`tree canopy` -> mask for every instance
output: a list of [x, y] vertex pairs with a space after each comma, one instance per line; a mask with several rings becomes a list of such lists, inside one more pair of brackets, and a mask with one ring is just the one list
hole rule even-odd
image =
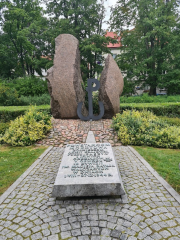
[[0, 38], [0, 52], [1, 56], [0, 61], [0, 76], [9, 77], [15, 77], [25, 75], [34, 75], [35, 71], [40, 75], [42, 74], [42, 69], [47, 69], [52, 66], [55, 49], [55, 43], [54, 39], [60, 34], [67, 33], [74, 35], [79, 41], [81, 56], [81, 69], [84, 80], [95, 76], [95, 73], [100, 73], [102, 69], [101, 63], [104, 61], [103, 54], [110, 52], [107, 46], [108, 42], [113, 40], [104, 36], [105, 34], [102, 29], [102, 23], [105, 16], [104, 0], [99, 1], [95, 0], [59, 0], [41, 1], [46, 4], [46, 10], [42, 9], [40, 0], [2, 0], [0, 7], [1, 14], [0, 23], [1, 27]]
[[133, 84], [142, 88], [145, 86], [150, 86], [150, 95], [156, 95], [156, 88], [158, 87], [167, 89], [169, 93], [178, 93], [177, 85], [180, 90], [180, 70], [179, 66], [180, 55], [179, 30], [179, 24], [180, 20], [179, 18], [177, 0], [121, 0], [117, 2], [115, 7], [111, 9], [111, 16], [110, 21], [112, 29], [113, 29], [121, 34], [121, 39], [123, 47], [121, 49], [121, 53], [117, 58], [117, 62], [120, 68], [121, 69], [126, 72], [126, 80], [135, 83]]
[[27, 75], [33, 75], [35, 71], [41, 75], [42, 68], [45, 68], [47, 61], [46, 59], [41, 57], [46, 53], [45, 33], [47, 30], [47, 19], [43, 17], [43, 13], [42, 9], [39, 5], [38, 1], [34, 0], [15, 0], [11, 1], [4, 1], [3, 4], [2, 11], [1, 26], [2, 30], [0, 35], [1, 55], [0, 65], [1, 75], [7, 77]]

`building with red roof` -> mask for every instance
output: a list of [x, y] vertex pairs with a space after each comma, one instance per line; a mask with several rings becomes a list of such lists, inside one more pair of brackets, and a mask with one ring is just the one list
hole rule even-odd
[[109, 32], [107, 31], [105, 35], [106, 37], [110, 37], [118, 41], [116, 42], [118, 43], [109, 43], [107, 47], [108, 47], [113, 55], [113, 59], [114, 58], [118, 55], [116, 54], [120, 54], [120, 47], [122, 46], [121, 41], [121, 37], [116, 35], [118, 34], [114, 32]]

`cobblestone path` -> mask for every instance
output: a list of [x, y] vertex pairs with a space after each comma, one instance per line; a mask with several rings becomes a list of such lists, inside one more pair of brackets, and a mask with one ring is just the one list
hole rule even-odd
[[52, 122], [53, 123], [53, 127], [46, 139], [42, 139], [44, 140], [38, 142], [39, 145], [45, 145], [58, 147], [62, 147], [66, 145], [66, 144], [81, 143], [85, 143], [88, 132], [89, 131], [93, 131], [97, 144], [99, 142], [107, 142], [111, 143], [112, 146], [118, 146], [122, 144], [118, 143], [117, 133], [111, 128], [112, 120], [108, 119], [96, 121], [89, 122], [89, 121], [85, 122], [78, 119], [79, 120], [69, 120], [53, 119]]
[[121, 199], [115, 198], [96, 198], [64, 200], [57, 200], [51, 197], [54, 182], [60, 163], [64, 149], [54, 147], [36, 166], [6, 199], [0, 206], [0, 240], [9, 239], [18, 240], [25, 239], [34, 240], [38, 239], [51, 240], [69, 239], [74, 240], [115, 240], [119, 239], [124, 240], [133, 240], [138, 239], [149, 240], [153, 239], [158, 240], [162, 240], [167, 239], [176, 240], [180, 239], [180, 206], [175, 200], [133, 152], [129, 147], [118, 146], [114, 148], [116, 158], [118, 163], [122, 178], [129, 200], [129, 204], [122, 204]]

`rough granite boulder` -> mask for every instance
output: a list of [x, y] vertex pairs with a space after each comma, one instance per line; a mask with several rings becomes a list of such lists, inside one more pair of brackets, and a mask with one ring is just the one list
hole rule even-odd
[[120, 70], [118, 66], [112, 56], [113, 55], [108, 54], [108, 58], [107, 56], [105, 63], [105, 66], [102, 72], [100, 79], [99, 99], [99, 101], [103, 101], [104, 107], [105, 112], [103, 118], [111, 118], [117, 113], [119, 113], [120, 107], [120, 102], [119, 98], [123, 90], [124, 83], [122, 75]]
[[[85, 102], [85, 93], [82, 87], [82, 79], [80, 69], [80, 60], [79, 43], [77, 39], [73, 36], [69, 34], [60, 34], [55, 40], [55, 48], [54, 65], [47, 71], [48, 89], [51, 96], [51, 108], [52, 114], [54, 118], [67, 119], [71, 119], [78, 118], [77, 113], [77, 106], [79, 102]], [[83, 106], [82, 114], [86, 114], [85, 106]]]

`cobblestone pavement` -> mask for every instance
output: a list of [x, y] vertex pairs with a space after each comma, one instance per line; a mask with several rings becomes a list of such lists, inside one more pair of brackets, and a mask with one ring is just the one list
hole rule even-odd
[[93, 131], [97, 144], [99, 142], [108, 142], [112, 144], [112, 146], [118, 146], [122, 144], [118, 142], [117, 133], [111, 128], [112, 120], [108, 119], [107, 119], [96, 121], [89, 122], [89, 121], [85, 122], [78, 119], [79, 120], [72, 120], [52, 119], [53, 127], [46, 139], [44, 139], [38, 142], [39, 145], [45, 145], [58, 147], [62, 147], [66, 145], [66, 144], [81, 143], [85, 143], [88, 132], [89, 131]]
[[60, 163], [64, 149], [54, 147], [36, 166], [27, 176], [6, 199], [0, 206], [0, 240], [9, 239], [17, 240], [26, 239], [37, 240], [35, 239], [52, 240], [64, 239], [79, 240], [114, 240], [118, 239], [125, 240], [133, 240], [138, 239], [149, 240], [153, 239], [157, 240], [167, 239], [176, 240], [180, 239], [180, 206], [175, 200], [152, 174], [132, 151], [127, 147], [118, 146], [114, 148], [116, 158], [118, 163], [122, 178], [129, 200], [129, 204], [122, 204], [121, 199], [115, 198], [96, 198], [64, 200], [57, 200], [51, 197], [54, 182]]

